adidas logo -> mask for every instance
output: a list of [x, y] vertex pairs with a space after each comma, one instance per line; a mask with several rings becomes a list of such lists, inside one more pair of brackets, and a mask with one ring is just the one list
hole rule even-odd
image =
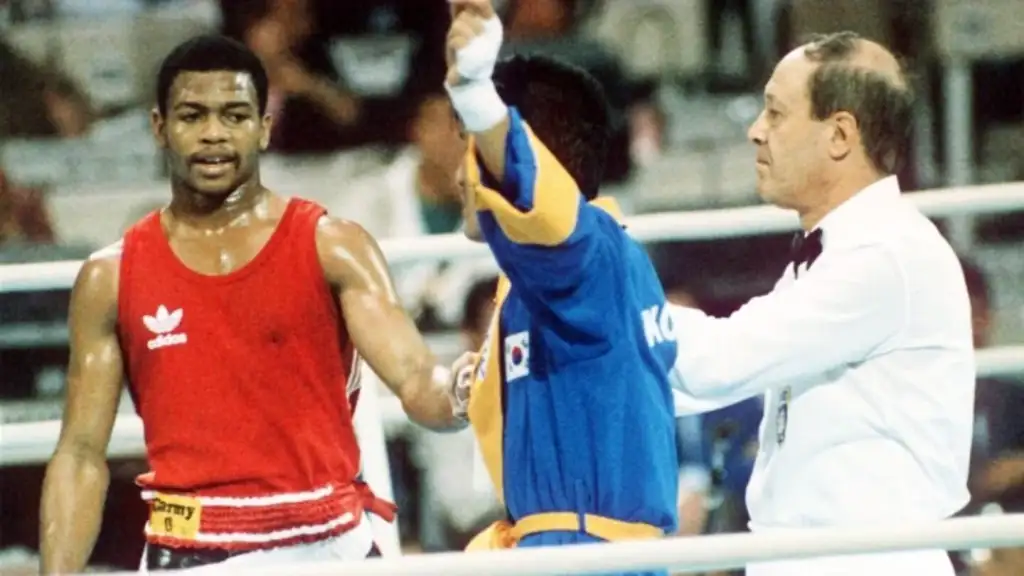
[[183, 314], [183, 309], [178, 309], [170, 313], [164, 305], [159, 305], [155, 316], [144, 315], [142, 319], [145, 327], [158, 336], [147, 342], [147, 347], [151, 350], [187, 343], [187, 335], [183, 333], [177, 334], [172, 333], [180, 324]]

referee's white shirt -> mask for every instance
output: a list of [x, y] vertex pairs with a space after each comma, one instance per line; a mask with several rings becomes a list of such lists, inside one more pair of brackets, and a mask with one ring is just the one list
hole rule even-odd
[[[874, 183], [828, 214], [821, 222], [823, 251], [809, 268], [789, 266], [770, 294], [753, 299], [728, 318], [716, 319], [692, 309], [672, 307], [678, 350], [676, 367], [677, 409], [705, 410], [764, 393], [764, 415], [759, 432], [760, 448], [746, 493], [753, 531], [828, 526], [862, 526], [935, 521], [951, 516], [969, 501], [966, 484], [972, 434], [975, 370], [969, 298], [958, 258], [934, 225], [901, 195], [895, 176]], [[950, 573], [945, 567], [929, 569], [939, 558], [913, 560], [902, 568], [922, 576]], [[884, 575], [897, 568], [891, 554], [881, 565], [861, 565], [858, 570]], [[773, 570], [755, 570], [752, 574], [803, 574], [812, 567], [780, 566]], [[846, 574], [845, 569], [827, 568], [827, 573]]]

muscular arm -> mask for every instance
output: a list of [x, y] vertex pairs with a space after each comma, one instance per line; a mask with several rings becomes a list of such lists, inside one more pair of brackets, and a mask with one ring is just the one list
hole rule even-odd
[[55, 452], [47, 468], [43, 487], [40, 519], [41, 569], [44, 574], [80, 572], [85, 568], [100, 530], [103, 510], [109, 479], [106, 454], [116, 414], [123, 377], [122, 356], [116, 332], [117, 259], [89, 260], [80, 271], [71, 295], [69, 322], [70, 338], [70, 362], [68, 371], [66, 402], [60, 436]]
[[426, 427], [439, 431], [459, 428], [464, 424], [454, 417], [448, 390], [450, 383], [449, 371], [440, 367], [415, 325], [402, 307], [395, 293], [385, 260], [375, 240], [359, 226], [353, 223], [325, 218], [318, 227], [317, 242], [321, 260], [327, 278], [336, 291], [347, 329], [359, 354], [400, 400], [406, 413], [416, 422]]

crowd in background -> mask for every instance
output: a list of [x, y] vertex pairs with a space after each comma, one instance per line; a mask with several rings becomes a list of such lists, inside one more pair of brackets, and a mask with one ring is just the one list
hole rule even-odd
[[[331, 212], [359, 222], [380, 240], [456, 232], [462, 226], [455, 170], [460, 160], [458, 126], [441, 87], [448, 4], [413, 0], [348, 2], [339, 10], [336, 0], [0, 1], [0, 263], [79, 258], [118, 236], [127, 224], [160, 205], [160, 196], [132, 195], [136, 186], [167, 194], [157, 158], [147, 183], [91, 181], [86, 187], [68, 183], [65, 146], [83, 141], [92, 153], [117, 155], [143, 134], [150, 93], [140, 88], [127, 99], [96, 91], [66, 57], [44, 51], [18, 31], [84, 15], [97, 19], [145, 14], [200, 14], [184, 31], [214, 27], [246, 44], [264, 61], [271, 81], [269, 107], [276, 120], [267, 162], [278, 180], [325, 204]], [[900, 177], [905, 191], [941, 186], [943, 133], [942, 64], [929, 31], [929, 9], [921, 2], [834, 2], [754, 0], [664, 0], [653, 4], [675, 6], [649, 20], [623, 18], [625, 0], [505, 0], [499, 3], [511, 51], [542, 50], [592, 71], [606, 89], [618, 121], [606, 172], [606, 188], [635, 213], [659, 209], [692, 209], [753, 204], [753, 158], [742, 135], [758, 111], [761, 87], [774, 61], [806, 33], [851, 29], [886, 43], [909, 58], [923, 106], [932, 110], [915, 134], [915, 159]], [[474, 481], [474, 445], [470, 432], [451, 435], [405, 434], [388, 441], [403, 543], [410, 552], [461, 549], [472, 534], [502, 512], [485, 482]], [[753, 399], [717, 412], [679, 420], [681, 532], [689, 535], [746, 530], [743, 493], [756, 449], [761, 400]], [[789, 235], [768, 234], [724, 240], [651, 244], [667, 294], [673, 301], [723, 316], [771, 286], [785, 263]], [[66, 343], [43, 328], [64, 323], [67, 290], [0, 295], [0, 387], [5, 422], [57, 418]], [[969, 241], [959, 246], [973, 305], [976, 348], [1024, 340], [1023, 213], [996, 218], [976, 217]], [[978, 386], [969, 514], [1024, 509], [1024, 380], [982, 379]], [[400, 296], [424, 331], [457, 337], [448, 355], [480, 347], [496, 280], [488, 261], [397, 266], [394, 273]], [[1016, 56], [972, 67], [975, 182], [1024, 181], [1024, 41]], [[141, 550], [145, 508], [132, 481], [145, 462], [115, 462], [103, 531], [93, 561], [99, 566], [135, 567]], [[37, 547], [37, 512], [42, 466], [0, 469], [0, 567], [18, 564]], [[1012, 550], [958, 555], [964, 573], [1024, 574], [1024, 552]], [[110, 189], [124, 190], [91, 234], [72, 218], [90, 195]], [[25, 150], [40, 150], [29, 159], [51, 158], [53, 181], [25, 168]], [[667, 15], [700, 14], [697, 24], [663, 23]], [[652, 49], [644, 44], [644, 34], [662, 41]], [[637, 38], [620, 38], [629, 23]]]

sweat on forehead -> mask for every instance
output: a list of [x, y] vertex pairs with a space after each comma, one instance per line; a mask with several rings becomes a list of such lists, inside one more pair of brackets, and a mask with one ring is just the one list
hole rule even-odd
[[213, 104], [230, 102], [234, 103], [241, 102], [251, 103], [255, 108], [258, 104], [257, 91], [250, 75], [244, 72], [230, 71], [182, 71], [174, 80], [169, 96], [171, 106], [186, 102], [207, 103]]

